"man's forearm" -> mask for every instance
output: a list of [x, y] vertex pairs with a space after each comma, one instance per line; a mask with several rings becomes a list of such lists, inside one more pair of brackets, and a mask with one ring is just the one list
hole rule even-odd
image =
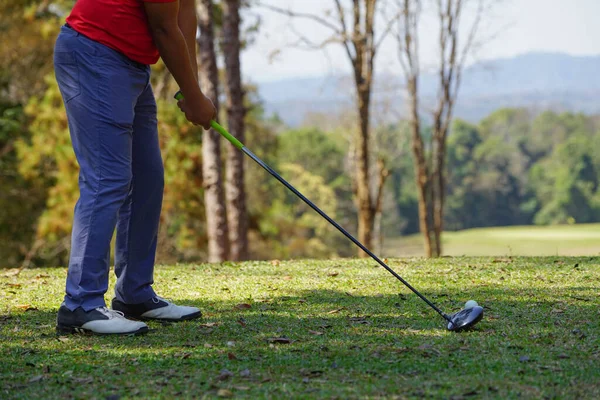
[[198, 77], [198, 68], [196, 54], [197, 16], [195, 6], [195, 0], [180, 0], [180, 7], [178, 17], [178, 24], [182, 32], [186, 42], [191, 64], [196, 77]]
[[171, 29], [164, 29], [152, 31], [155, 43], [164, 62], [178, 84], [185, 98], [189, 101], [196, 101], [201, 93], [198, 83], [198, 78], [197, 69], [193, 70], [196, 63], [191, 61], [187, 44], [183, 34], [179, 27], [175, 27]]

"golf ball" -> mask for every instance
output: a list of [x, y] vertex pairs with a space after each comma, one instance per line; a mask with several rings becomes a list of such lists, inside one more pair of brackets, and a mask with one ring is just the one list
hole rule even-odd
[[478, 306], [478, 304], [477, 302], [473, 300], [470, 300], [465, 303], [465, 309], [469, 309]]

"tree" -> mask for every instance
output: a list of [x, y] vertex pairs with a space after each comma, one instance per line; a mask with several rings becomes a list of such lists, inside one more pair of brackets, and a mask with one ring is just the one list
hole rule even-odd
[[16, 150], [16, 143], [27, 138], [29, 133], [25, 126], [27, 118], [21, 105], [0, 104], [0, 211], [0, 261], [0, 267], [21, 263], [24, 258], [28, 262], [36, 253], [31, 251], [36, 231], [36, 222], [45, 205], [47, 188], [43, 178], [38, 179], [26, 180], [18, 171], [20, 161]]
[[538, 224], [584, 223], [597, 221], [600, 216], [600, 158], [595, 150], [600, 143], [600, 137], [590, 118], [580, 115], [568, 113], [559, 114], [547, 112], [537, 117], [532, 124], [532, 131], [546, 132], [548, 142], [556, 144], [552, 147], [546, 146], [548, 152], [529, 168], [529, 186], [535, 194], [537, 206], [534, 222]]
[[58, 86], [53, 76], [48, 75], [44, 81], [48, 87], [42, 97], [33, 97], [25, 109], [27, 115], [31, 117], [30, 129], [30, 137], [20, 139], [15, 144], [19, 160], [19, 173], [33, 184], [42, 185], [47, 188], [47, 196], [44, 209], [36, 223], [36, 234], [30, 257], [37, 257], [53, 264], [62, 264], [66, 263], [70, 246], [70, 234], [72, 226], [72, 212], [78, 197], [78, 176], [79, 170], [70, 139], [67, 120]]
[[447, 197], [445, 225], [450, 230], [458, 230], [487, 225], [481, 216], [486, 217], [485, 213], [481, 212], [482, 205], [487, 204], [485, 196], [477, 187], [479, 176], [478, 172], [481, 167], [475, 154], [477, 148], [483, 142], [478, 127], [462, 120], [455, 120], [448, 140], [447, 159], [448, 176], [447, 181]]
[[[227, 104], [228, 126], [240, 141], [245, 142], [245, 129], [244, 120], [246, 112], [244, 104], [244, 91], [242, 85], [240, 62], [240, 0], [224, 0], [222, 4], [223, 8], [222, 48], [224, 54], [226, 83], [225, 90], [227, 97]], [[245, 186], [244, 154], [232, 145], [227, 143], [226, 194], [230, 249], [230, 259], [235, 260], [244, 260], [248, 258], [248, 219]]]
[[[202, 143], [203, 183], [205, 191], [205, 200], [208, 241], [208, 262], [220, 262], [228, 258], [229, 248], [227, 217], [223, 184], [221, 162], [221, 139], [219, 133], [212, 129], [203, 133]], [[200, 83], [205, 94], [212, 99], [215, 106], [219, 108], [218, 72], [214, 41], [213, 0], [200, 0], [198, 4], [198, 20], [200, 35], [197, 40], [200, 49], [199, 54], [199, 67]]]
[[477, 12], [463, 45], [458, 38], [462, 16], [467, 0], [435, 0], [435, 9], [439, 22], [439, 38], [438, 93], [434, 110], [431, 137], [428, 144], [421, 128], [421, 119], [419, 105], [419, 78], [420, 72], [418, 31], [422, 8], [422, 0], [397, 0], [398, 7], [404, 11], [399, 19], [399, 29], [397, 33], [397, 39], [399, 47], [399, 58], [407, 85], [413, 141], [412, 148], [418, 189], [420, 228], [425, 240], [425, 251], [427, 256], [438, 256], [442, 255], [441, 235], [443, 228], [444, 205], [446, 193], [445, 176], [446, 142], [466, 58], [472, 48], [483, 12], [483, 0], [477, 0]]
[[0, 98], [7, 98], [13, 103], [25, 105], [32, 95], [42, 96], [46, 88], [45, 76], [53, 70], [52, 58], [54, 43], [64, 17], [73, 4], [75, 0], [56, 0], [51, 2], [47, 0], [2, 0], [1, 4], [0, 23], [1, 40], [0, 53]]
[[[378, 162], [378, 177], [375, 190], [371, 190], [370, 127], [371, 96], [373, 83], [375, 59], [380, 45], [389, 32], [389, 27], [384, 29], [380, 36], [376, 38], [376, 16], [377, 4], [386, 3], [376, 0], [354, 0], [348, 5], [343, 4], [342, 0], [334, 0], [334, 19], [326, 17], [331, 13], [325, 13], [325, 17], [312, 14], [298, 13], [267, 4], [267, 8], [291, 17], [306, 18], [322, 25], [331, 31], [333, 35], [318, 43], [314, 43], [309, 39], [303, 36], [301, 41], [313, 49], [321, 48], [332, 43], [338, 43], [342, 45], [351, 64], [356, 95], [356, 104], [359, 123], [358, 134], [354, 142], [355, 160], [355, 196], [358, 213], [358, 240], [368, 247], [372, 247], [374, 221], [380, 205], [383, 192], [382, 187], [388, 175], [387, 171], [383, 162]], [[365, 253], [359, 250], [359, 257], [367, 257]]]

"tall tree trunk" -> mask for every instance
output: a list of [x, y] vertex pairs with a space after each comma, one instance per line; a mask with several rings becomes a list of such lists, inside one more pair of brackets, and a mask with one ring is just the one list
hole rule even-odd
[[[369, 116], [370, 90], [360, 90], [361, 85], [359, 81], [357, 85], [359, 92], [359, 106], [360, 130], [357, 140], [356, 154], [357, 152], [356, 172], [358, 215], [358, 239], [368, 248], [372, 247], [374, 216], [374, 208], [370, 190], [369, 179]], [[359, 257], [367, 257], [367, 254], [359, 249]]]
[[418, 79], [415, 75], [408, 79], [408, 91], [410, 98], [410, 105], [412, 140], [412, 148], [413, 152], [418, 195], [419, 223], [419, 227], [424, 239], [425, 256], [432, 257], [433, 251], [431, 234], [430, 213], [429, 203], [431, 184], [425, 154], [425, 150], [420, 130], [420, 122], [418, 110]]
[[[203, 157], [203, 171], [208, 242], [208, 262], [220, 262], [227, 259], [229, 247], [228, 235], [227, 218], [225, 205], [221, 164], [220, 134], [212, 129], [203, 133], [202, 151]], [[200, 82], [203, 92], [210, 97], [218, 110], [218, 72], [214, 42], [214, 31], [212, 19], [213, 0], [200, 0], [198, 4], [198, 23], [201, 34], [198, 39], [200, 60], [199, 65]]]
[[[358, 238], [366, 247], [371, 248], [373, 243], [373, 237], [374, 219], [377, 211], [374, 197], [371, 193], [374, 185], [369, 184], [371, 172], [369, 159], [370, 125], [370, 108], [375, 59], [379, 46], [390, 31], [391, 25], [376, 40], [375, 31], [375, 19], [377, 0], [354, 0], [345, 2], [341, 0], [333, 0], [337, 16], [337, 22], [333, 23], [321, 15], [298, 13], [271, 4], [265, 7], [285, 15], [308, 18], [332, 31], [333, 35], [314, 48], [321, 48], [331, 43], [341, 43], [351, 64], [354, 76], [359, 124], [358, 133], [354, 142], [356, 159], [356, 172], [353, 178], [354, 199], [358, 210]], [[359, 249], [358, 254], [359, 258], [369, 256]], [[312, 43], [310, 39], [301, 35], [303, 42]]]
[[[354, 73], [358, 104], [359, 123], [360, 127], [356, 145], [357, 160], [356, 165], [356, 190], [358, 210], [358, 238], [367, 248], [371, 248], [373, 244], [373, 230], [376, 211], [376, 205], [371, 194], [369, 153], [370, 133], [370, 108], [373, 77], [373, 69], [376, 50], [374, 30], [375, 6], [377, 0], [364, 0], [364, 9], [358, 0], [353, 0], [353, 24], [352, 41], [353, 53], [346, 47], [352, 63]], [[369, 256], [359, 249], [358, 255], [363, 258]], [[340, 21], [344, 21], [342, 16]]]
[[420, 229], [425, 239], [425, 251], [427, 256], [440, 256], [443, 250], [441, 238], [444, 227], [443, 223], [446, 183], [445, 169], [446, 151], [446, 143], [454, 105], [457, 97], [465, 60], [474, 42], [483, 13], [486, 9], [483, 0], [477, 1], [477, 10], [465, 44], [461, 49], [458, 44], [461, 14], [467, 2], [462, 0], [436, 0], [437, 15], [440, 23], [439, 39], [440, 63], [438, 72], [439, 80], [439, 90], [436, 109], [433, 114], [433, 132], [430, 151], [430, 159], [427, 159], [422, 137], [419, 130], [418, 91], [419, 61], [419, 50], [418, 43], [421, 0], [405, 0], [399, 4], [402, 8], [400, 23], [401, 31], [396, 35], [400, 49], [400, 59], [408, 84], [408, 90], [410, 101], [414, 159], [419, 201], [419, 215]]
[[[242, 143], [245, 137], [245, 131], [244, 120], [245, 116], [244, 95], [242, 84], [240, 65], [240, 16], [239, 12], [240, 0], [224, 0], [223, 5], [224, 18], [223, 23], [223, 37], [222, 44], [225, 60], [226, 83], [228, 127]], [[230, 245], [230, 259], [235, 260], [246, 260], [248, 256], [248, 216], [247, 212], [244, 173], [244, 154], [231, 144], [227, 144], [226, 194]]]
[[433, 207], [433, 243], [432, 256], [437, 257], [441, 256], [443, 248], [442, 249], [441, 237], [443, 230], [443, 212], [445, 197], [445, 178], [444, 173], [445, 151], [445, 139], [442, 141], [436, 139], [436, 145], [437, 149], [435, 154], [434, 169], [432, 177]]
[[379, 158], [377, 161], [378, 173], [377, 192], [375, 197], [374, 218], [374, 240], [377, 246], [377, 252], [380, 253], [383, 251], [383, 242], [384, 240], [382, 230], [382, 216], [384, 196], [384, 191], [385, 183], [390, 174], [389, 170], [386, 167], [383, 158]]

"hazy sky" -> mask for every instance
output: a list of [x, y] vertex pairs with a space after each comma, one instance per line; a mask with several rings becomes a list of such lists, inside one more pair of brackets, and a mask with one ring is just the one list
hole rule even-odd
[[[482, 60], [512, 56], [532, 51], [562, 52], [574, 55], [600, 55], [600, 0], [491, 0], [495, 5], [492, 12], [487, 17], [481, 31], [484, 37], [493, 37], [477, 53], [474, 59]], [[291, 48], [290, 44], [297, 42], [298, 35], [293, 32], [301, 32], [316, 41], [327, 36], [328, 31], [311, 21], [290, 18], [261, 8], [245, 16], [248, 21], [259, 15], [262, 19], [261, 31], [255, 44], [243, 54], [243, 70], [245, 79], [256, 82], [280, 79], [289, 77], [325, 75], [349, 71], [349, 63], [340, 45], [332, 44], [323, 51], [307, 51]], [[437, 29], [433, 18], [425, 16], [422, 23], [421, 42], [421, 58], [425, 68], [435, 63], [437, 50], [435, 41]], [[327, 9], [331, 9], [332, 0], [263, 0], [263, 2], [290, 9], [324, 16]], [[394, 70], [398, 68], [396, 47], [392, 40], [387, 40], [381, 50], [377, 64], [378, 70]], [[380, 22], [378, 26], [383, 30], [384, 23]], [[466, 24], [470, 21], [467, 13]], [[278, 49], [282, 50], [272, 57]]]

